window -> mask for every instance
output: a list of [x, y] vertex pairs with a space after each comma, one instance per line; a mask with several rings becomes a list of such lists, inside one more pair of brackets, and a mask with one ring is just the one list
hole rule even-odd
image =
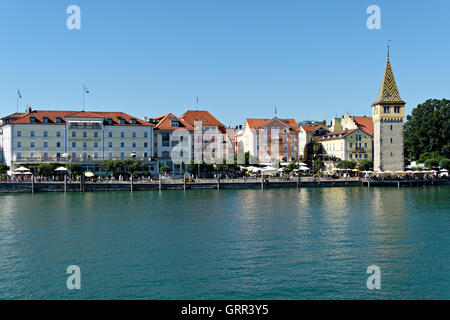
[[83, 142], [83, 148], [86, 149], [87, 149], [88, 145], [87, 142]]
[[98, 138], [98, 132], [94, 132], [94, 138]]
[[76, 147], [76, 142], [72, 142], [72, 149], [75, 149]]
[[113, 157], [113, 153], [111, 152], [110, 151], [108, 155], [109, 159], [112, 159]]
[[20, 159], [22, 158], [21, 152], [18, 152], [17, 155], [18, 156], [15, 158]]
[[21, 131], [17, 131], [17, 137], [21, 137], [22, 136]]
[[390, 129], [392, 132], [393, 129], [393, 125], [390, 125]]
[[74, 131], [72, 131], [72, 137], [76, 137], [76, 132]]
[[44, 117], [43, 119], [43, 123], [46, 124], [50, 121], [49, 120], [48, 117]]
[[147, 148], [148, 147], [148, 143], [146, 141], [144, 144], [144, 148]]
[[17, 143], [17, 148], [21, 148], [21, 143], [19, 140]]
[[77, 156], [76, 152], [72, 152], [72, 158], [76, 158]]
[[395, 106], [394, 109], [394, 113], [400, 113], [400, 107], [399, 106]]
[[35, 148], [35, 143], [36, 142], [32, 141], [30, 143], [30, 148], [33, 148], [31, 149]]
[[285, 144], [283, 147], [283, 150], [286, 151], [288, 150], [288, 145]]
[[83, 158], [88, 158], [87, 152], [83, 152]]
[[61, 143], [59, 142], [57, 142], [56, 145], [57, 148], [60, 148], [61, 147]]
[[45, 152], [43, 154], [44, 159], [48, 159], [48, 154], [49, 153]]
[[393, 143], [393, 139], [391, 137], [390, 139], [391, 145]]
[[288, 132], [287, 128], [284, 128], [284, 133], [287, 133]]
[[63, 123], [62, 122], [62, 119], [59, 117], [56, 118], [56, 123], [59, 124]]
[[393, 155], [392, 151], [390, 154], [391, 158]]
[[352, 156], [354, 155], [350, 154], [349, 153], [349, 158], [352, 159]]
[[353, 147], [353, 143], [349, 143], [349, 147], [352, 148]]
[[87, 133], [85, 130], [83, 133], [83, 138], [87, 138]]
[[136, 147], [136, 142], [133, 142], [132, 144], [132, 148], [135, 149]]
[[144, 138], [147, 138], [148, 137], [148, 133], [146, 132], [144, 132]]
[[295, 140], [295, 136], [293, 136], [295, 135], [291, 136], [291, 141], [294, 142]]
[[48, 132], [46, 131], [43, 132], [43, 137], [46, 138], [48, 137]]
[[111, 142], [109, 142], [108, 145], [109, 148], [112, 148], [113, 147], [113, 143]]
[[121, 148], [123, 149], [125, 147], [125, 143], [123, 142], [121, 142]]
[[94, 142], [94, 148], [97, 149], [98, 149], [98, 142]]
[[33, 131], [30, 132], [30, 137], [35, 137], [35, 132]]
[[367, 148], [368, 146], [368, 144], [366, 143], [364, 143], [364, 147]]
[[44, 149], [47, 149], [48, 147], [48, 142], [46, 141], [44, 141], [43, 144]]
[[124, 119], [120, 119], [120, 124], [123, 125], [125, 124], [125, 120]]
[[108, 132], [109, 139], [110, 138], [114, 137], [113, 136], [113, 133], [112, 132]]
[[292, 151], [295, 151], [295, 145], [292, 145], [291, 148]]
[[36, 118], [34, 117], [30, 117], [30, 123], [35, 123], [36, 122]]
[[125, 138], [125, 133], [123, 132], [121, 132], [121, 138]]
[[132, 124], [134, 125], [138, 124], [137, 123], [136, 119], [132, 119]]
[[108, 118], [107, 123], [108, 125], [112, 125], [112, 119], [110, 118]]
[[384, 113], [387, 113], [385, 114], [390, 113], [390, 107], [388, 106], [384, 106]]
[[121, 152], [120, 156], [122, 160], [123, 158], [124, 160], [125, 155], [124, 152]]
[[364, 158], [367, 159], [368, 158], [368, 154], [364, 154]]
[[132, 134], [132, 138], [136, 138], [136, 132], [133, 132]]
[[57, 137], [61, 137], [61, 132], [59, 131], [57, 131], [56, 134]]
[[286, 135], [284, 138], [284, 142], [288, 142], [288, 137]]

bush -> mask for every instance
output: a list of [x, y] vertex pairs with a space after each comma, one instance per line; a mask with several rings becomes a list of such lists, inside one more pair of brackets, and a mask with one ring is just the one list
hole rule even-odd
[[424, 163], [428, 160], [434, 159], [439, 160], [443, 158], [438, 152], [424, 152], [426, 153], [422, 153], [419, 157], [419, 163]]
[[435, 159], [429, 159], [425, 161], [424, 164], [426, 168], [431, 169], [434, 167], [438, 167], [439, 165], [439, 160]]
[[50, 176], [56, 174], [55, 170], [58, 166], [58, 164], [54, 163], [41, 163], [43, 164], [39, 164], [37, 168], [37, 172], [41, 175], [46, 176]]
[[439, 165], [441, 168], [450, 169], [450, 159], [447, 159], [445, 158], [441, 160], [439, 164]]

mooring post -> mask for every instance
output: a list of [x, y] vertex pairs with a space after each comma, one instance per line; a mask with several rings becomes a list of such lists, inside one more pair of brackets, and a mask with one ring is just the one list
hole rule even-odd
[[31, 184], [31, 190], [33, 194], [34, 192], [34, 172], [31, 177], [31, 181], [32, 179]]
[[184, 174], [183, 179], [183, 190], [186, 190], [186, 174]]
[[133, 178], [133, 174], [131, 174], [130, 183], [130, 190], [133, 191], [133, 181], [134, 183]]
[[161, 174], [159, 174], [159, 191], [163, 190], [162, 189], [162, 183]]
[[264, 187], [264, 175], [265, 174], [261, 173], [261, 188], [263, 191]]
[[64, 177], [64, 191], [66, 194], [67, 190], [67, 174], [65, 174]]
[[398, 180], [397, 185], [399, 189], [400, 187], [400, 182]]
[[217, 189], [220, 189], [220, 177], [218, 174], [217, 179]]

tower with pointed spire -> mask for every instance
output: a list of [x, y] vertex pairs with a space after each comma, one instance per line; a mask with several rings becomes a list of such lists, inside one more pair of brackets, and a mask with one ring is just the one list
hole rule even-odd
[[386, 66], [379, 91], [376, 101], [372, 105], [372, 114], [374, 125], [374, 171], [400, 171], [404, 169], [403, 138], [403, 123], [405, 115], [405, 103], [401, 98], [398, 90], [393, 72], [391, 67], [389, 53], [389, 44], [388, 47], [388, 53]]

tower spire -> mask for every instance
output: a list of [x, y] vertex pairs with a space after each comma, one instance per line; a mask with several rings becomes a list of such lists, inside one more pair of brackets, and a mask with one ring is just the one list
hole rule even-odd
[[383, 104], [406, 104], [401, 98], [397, 87], [395, 78], [392, 69], [390, 62], [389, 53], [390, 48], [389, 41], [388, 44], [388, 54], [387, 61], [384, 73], [378, 95], [376, 100], [372, 105]]
[[388, 40], [387, 49], [387, 56], [389, 60], [390, 52], [390, 46], [391, 40]]

